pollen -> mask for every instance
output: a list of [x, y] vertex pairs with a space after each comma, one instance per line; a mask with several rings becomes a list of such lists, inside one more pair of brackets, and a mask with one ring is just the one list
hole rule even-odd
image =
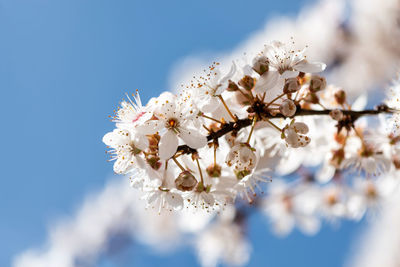
[[168, 124], [171, 128], [175, 127], [177, 123], [176, 119], [172, 119], [174, 118], [168, 120]]

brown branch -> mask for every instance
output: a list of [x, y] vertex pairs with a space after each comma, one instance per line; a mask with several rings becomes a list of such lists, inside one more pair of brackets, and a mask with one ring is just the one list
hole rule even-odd
[[[221, 129], [215, 132], [210, 133], [207, 137], [208, 141], [214, 140], [219, 138], [230, 132], [237, 132], [242, 129], [251, 125], [252, 124], [252, 120], [248, 118], [243, 119], [239, 119], [235, 122], [231, 122], [227, 123], [221, 125]], [[383, 105], [379, 105], [374, 109], [358, 111], [348, 110], [341, 110], [343, 114], [351, 117], [353, 122], [362, 116], [371, 115], [376, 115], [382, 113], [392, 113], [387, 106]], [[332, 110], [331, 109], [321, 110], [314, 110], [302, 109], [298, 105], [296, 113], [291, 117], [304, 116], [329, 115]], [[196, 152], [196, 150], [185, 145], [181, 145], [177, 147], [177, 152], [184, 154], [188, 154]], [[274, 116], [266, 112], [260, 115], [264, 118], [272, 119], [277, 118], [288, 118], [280, 113]]]

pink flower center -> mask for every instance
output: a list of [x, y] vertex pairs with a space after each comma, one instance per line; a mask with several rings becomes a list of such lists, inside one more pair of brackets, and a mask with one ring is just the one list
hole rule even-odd
[[138, 115], [131, 121], [134, 123], [138, 121], [146, 112], [142, 112], [138, 113]]

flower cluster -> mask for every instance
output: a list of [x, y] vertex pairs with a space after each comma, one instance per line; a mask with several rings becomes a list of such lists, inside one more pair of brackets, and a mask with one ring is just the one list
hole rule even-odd
[[[313, 234], [319, 229], [321, 218], [334, 222], [340, 219], [360, 219], [369, 208], [376, 208], [394, 189], [398, 183], [396, 178], [400, 172], [400, 135], [387, 126], [398, 120], [398, 109], [400, 86], [394, 85], [388, 102], [373, 109], [366, 109], [367, 98], [364, 94], [351, 103], [344, 90], [328, 83], [320, 73], [327, 67], [323, 63], [307, 61], [304, 50], [294, 50], [292, 45], [274, 41], [259, 53], [233, 62], [225, 69], [218, 63], [214, 63], [201, 75], [195, 78], [176, 95], [166, 91], [143, 106], [137, 93], [122, 104], [113, 119], [116, 123], [116, 129], [104, 136], [103, 141], [111, 150], [115, 172], [129, 175], [132, 186], [140, 190], [149, 207], [159, 212], [185, 209], [195, 213], [205, 211], [214, 215], [223, 214], [227, 207], [235, 209], [235, 215], [227, 221], [222, 220], [212, 229], [232, 229], [220, 232], [221, 236], [237, 233], [231, 237], [245, 241], [239, 228], [241, 209], [250, 203], [265, 214], [278, 234], [287, 234], [296, 226], [306, 233]], [[224, 257], [230, 259], [236, 248], [226, 247]], [[376, 120], [367, 120], [365, 115], [378, 115]], [[209, 234], [202, 238], [217, 238], [219, 235]], [[265, 190], [266, 194], [262, 198], [257, 193]], [[388, 125], [387, 115], [392, 116]], [[273, 181], [267, 185], [262, 184], [268, 181]], [[199, 250], [209, 250], [207, 246]], [[285, 181], [288, 176], [292, 182]], [[243, 250], [247, 249], [243, 242]]]

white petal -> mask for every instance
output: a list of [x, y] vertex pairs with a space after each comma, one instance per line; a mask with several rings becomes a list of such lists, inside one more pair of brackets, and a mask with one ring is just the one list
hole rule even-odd
[[308, 126], [306, 126], [308, 125], [302, 122], [296, 122], [290, 127], [293, 128], [297, 133], [306, 134], [307, 134], [309, 130]]
[[[236, 72], [236, 65], [234, 61], [232, 61], [232, 65], [228, 73], [223, 77], [222, 78], [222, 79], [218, 82], [222, 85], [230, 79], [231, 79]], [[222, 91], [226, 89], [227, 88], [222, 88], [221, 90], [220, 87], [217, 91], [216, 95], [218, 95], [222, 93]], [[222, 90], [221, 91], [221, 92], [218, 91]]]
[[160, 192], [158, 191], [153, 191], [155, 192], [151, 192], [145, 197], [147, 198], [147, 202], [150, 204], [154, 202], [158, 199], [160, 198]]
[[369, 157], [362, 160], [362, 166], [365, 170], [367, 173], [371, 174], [375, 174], [377, 170], [377, 165], [375, 159], [371, 157]]
[[215, 97], [209, 96], [202, 99], [202, 103], [199, 106], [202, 111], [206, 113], [210, 113], [216, 110], [219, 106], [219, 100]]
[[317, 233], [320, 228], [321, 224], [319, 220], [316, 217], [312, 216], [300, 216], [298, 219], [299, 228], [306, 234], [313, 235]]
[[176, 102], [169, 102], [164, 104], [163, 104], [161, 108], [160, 109], [160, 113], [166, 118], [175, 118], [178, 114], [177, 107], [175, 103]]
[[136, 128], [138, 132], [139, 132], [144, 135], [153, 134], [160, 130], [163, 126], [163, 120], [150, 120], [144, 123], [145, 124], [140, 125]]
[[253, 68], [250, 65], [246, 64], [246, 65], [242, 67], [242, 69], [243, 75], [247, 75], [252, 76], [254, 72]]
[[325, 64], [321, 62], [309, 62], [306, 60], [302, 60], [297, 64], [293, 67], [297, 70], [306, 73], [316, 73], [321, 72], [326, 69], [326, 64]]
[[256, 156], [255, 153], [248, 147], [246, 146], [241, 148], [239, 155], [239, 160], [243, 163], [248, 163], [250, 161], [254, 162], [252, 163], [254, 164], [256, 160]]
[[302, 146], [302, 147], [306, 146], [310, 143], [311, 139], [308, 137], [303, 135], [299, 135], [298, 145]]
[[279, 77], [279, 73], [276, 71], [269, 71], [260, 76], [260, 77], [255, 86], [254, 89], [255, 92], [260, 94], [266, 92], [268, 89], [272, 89], [277, 83]]
[[147, 148], [148, 148], [149, 144], [148, 138], [144, 135], [140, 134], [136, 136], [135, 135], [134, 144], [135, 146], [141, 150], [143, 150]]
[[106, 134], [103, 138], [103, 142], [107, 145], [113, 147], [115, 147], [121, 145], [125, 145], [131, 142], [131, 136], [129, 131], [128, 130], [120, 129], [115, 129], [114, 131]]
[[132, 158], [132, 156], [130, 156], [126, 154], [126, 155], [119, 155], [113, 166], [114, 172], [119, 174], [128, 172], [130, 170], [134, 167], [134, 162]]
[[110, 132], [104, 135], [102, 140], [104, 144], [105, 143], [108, 147], [109, 146], [113, 147], [114, 145], [114, 133], [112, 132]]
[[178, 145], [178, 139], [176, 135], [173, 131], [169, 130], [163, 135], [161, 137], [159, 144], [159, 153], [160, 159], [165, 160], [171, 158], [175, 153], [177, 149]]
[[275, 222], [273, 226], [275, 233], [280, 236], [285, 236], [289, 234], [293, 229], [295, 224], [293, 217], [289, 216], [282, 216], [282, 218]]
[[166, 200], [170, 206], [174, 208], [175, 210], [179, 210], [182, 209], [183, 205], [183, 200], [182, 196], [176, 193], [167, 193], [166, 196]]
[[337, 169], [328, 163], [324, 163], [323, 165], [316, 174], [316, 178], [319, 182], [324, 183], [326, 183], [330, 181], [334, 175], [336, 170]]
[[354, 101], [351, 107], [352, 107], [352, 110], [356, 111], [360, 111], [364, 109], [366, 106], [368, 102], [368, 97], [367, 93], [363, 93]]
[[283, 72], [281, 76], [281, 77], [285, 79], [294, 78], [298, 76], [299, 72], [300, 71], [292, 71], [286, 70], [288, 71]]
[[214, 205], [214, 197], [209, 193], [203, 192], [199, 194], [201, 194], [201, 198], [205, 201], [204, 202], [210, 206]]
[[206, 144], [207, 146], [207, 140], [206, 136], [203, 135], [198, 132], [198, 130], [192, 129], [187, 129], [183, 127], [180, 127], [179, 132], [179, 137], [182, 138], [185, 143], [190, 147], [196, 149], [204, 147]]

